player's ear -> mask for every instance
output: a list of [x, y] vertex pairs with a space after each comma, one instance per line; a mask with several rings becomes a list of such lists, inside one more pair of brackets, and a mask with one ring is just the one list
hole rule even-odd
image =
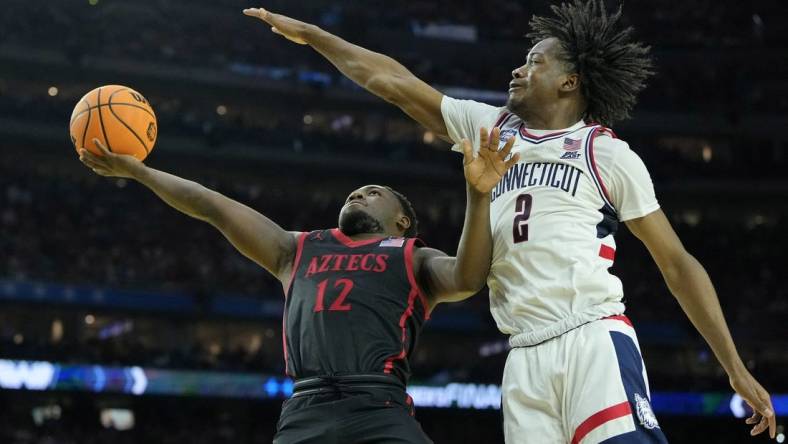
[[562, 92], [571, 92], [577, 90], [580, 86], [580, 78], [579, 74], [575, 73], [565, 74], [560, 88]]
[[398, 218], [396, 223], [399, 230], [404, 233], [405, 232], [411, 227], [411, 223], [412, 223], [409, 217], [403, 214], [400, 214]]

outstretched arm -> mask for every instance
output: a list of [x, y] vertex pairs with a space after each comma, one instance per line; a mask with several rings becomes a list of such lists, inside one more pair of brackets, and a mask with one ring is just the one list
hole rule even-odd
[[483, 287], [490, 269], [492, 258], [492, 241], [490, 223], [490, 193], [506, 172], [519, 158], [518, 153], [506, 160], [513, 146], [514, 138], [510, 138], [502, 149], [498, 151], [500, 130], [495, 127], [490, 135], [484, 127], [480, 131], [480, 148], [478, 154], [474, 154], [469, 140], [463, 140], [464, 170], [467, 186], [467, 199], [465, 221], [456, 257], [449, 256], [439, 250], [424, 248], [418, 249], [416, 259], [419, 283], [426, 292], [432, 309], [437, 303], [458, 301], [470, 297]]
[[681, 307], [695, 327], [702, 335], [727, 373], [732, 387], [753, 409], [755, 413], [747, 420], [747, 424], [756, 424], [751, 432], [752, 435], [759, 434], [768, 428], [771, 437], [775, 438], [776, 420], [769, 394], [765, 390], [746, 369], [735, 347], [722, 312], [715, 290], [704, 268], [692, 255], [687, 252], [662, 211], [658, 210], [646, 216], [625, 222], [628, 227], [646, 246], [659, 268], [671, 292], [678, 301]]
[[395, 105], [412, 118], [441, 137], [449, 138], [441, 111], [442, 94], [415, 76], [406, 68], [394, 59], [350, 43], [314, 25], [305, 23], [279, 14], [272, 13], [262, 8], [250, 8], [243, 10], [244, 14], [261, 19], [272, 27], [272, 31], [300, 44], [309, 45], [325, 57], [343, 74], [368, 91]]
[[289, 271], [296, 249], [296, 235], [284, 230], [269, 219], [245, 205], [226, 197], [199, 184], [146, 166], [131, 156], [110, 153], [98, 140], [93, 140], [103, 153], [98, 156], [84, 149], [80, 149], [80, 160], [99, 175], [130, 178], [136, 180], [150, 189], [169, 205], [181, 212], [195, 218], [209, 223], [218, 229], [241, 253], [261, 266], [283, 282], [289, 279]]

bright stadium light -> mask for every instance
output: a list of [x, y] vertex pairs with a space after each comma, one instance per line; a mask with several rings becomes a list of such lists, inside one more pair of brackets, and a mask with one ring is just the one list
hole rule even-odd
[[706, 145], [702, 147], [702, 157], [705, 163], [706, 161], [707, 163], [711, 161], [713, 156], [713, 151], [711, 147], [712, 146]]
[[736, 393], [731, 398], [729, 406], [731, 411], [736, 418], [744, 418], [747, 413], [744, 407], [743, 400], [740, 395]]
[[141, 367], [136, 366], [129, 368], [129, 373], [132, 378], [133, 382], [132, 386], [130, 390], [132, 394], [136, 395], [140, 395], [144, 394], [148, 384], [148, 379], [144, 371]]
[[54, 365], [48, 362], [34, 361], [18, 361], [4, 360], [0, 359], [0, 388], [7, 389], [20, 389], [25, 388], [29, 390], [46, 390], [53, 381], [55, 373], [55, 369]]

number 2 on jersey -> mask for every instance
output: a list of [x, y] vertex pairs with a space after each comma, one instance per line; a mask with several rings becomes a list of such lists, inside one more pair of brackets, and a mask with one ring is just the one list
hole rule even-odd
[[[354, 284], [352, 280], [344, 278], [338, 279], [334, 282], [334, 288], [342, 288], [338, 297], [334, 301], [329, 308], [328, 311], [350, 311], [352, 307], [350, 303], [345, 303], [345, 299], [353, 288]], [[322, 312], [324, 309], [324, 301], [326, 290], [329, 280], [327, 279], [320, 282], [317, 287], [318, 290], [314, 310], [314, 312]]]
[[530, 194], [522, 194], [517, 197], [515, 208], [515, 215], [513, 223], [513, 243], [518, 243], [523, 242], [528, 240], [528, 229], [527, 220], [529, 219], [531, 211], [533, 199]]

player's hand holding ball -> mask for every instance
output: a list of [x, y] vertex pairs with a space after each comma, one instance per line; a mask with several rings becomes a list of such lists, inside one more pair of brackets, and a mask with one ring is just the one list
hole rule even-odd
[[93, 142], [100, 152], [99, 156], [84, 148], [79, 149], [79, 158], [82, 163], [99, 175], [111, 177], [134, 178], [135, 172], [144, 167], [142, 162], [131, 155], [111, 153], [98, 139], [94, 139]]
[[101, 156], [100, 149], [92, 142], [97, 139], [111, 153], [132, 155], [139, 160], [144, 160], [152, 150], [157, 139], [158, 131], [156, 116], [148, 101], [142, 94], [128, 87], [117, 85], [105, 85], [88, 92], [75, 106], [69, 123], [70, 137], [76, 150], [84, 149]]
[[105, 85], [89, 92], [76, 104], [69, 125], [71, 139], [79, 155], [80, 161], [98, 174], [105, 176], [131, 178], [136, 171], [143, 167], [142, 161], [147, 157], [154, 147], [158, 133], [157, 121], [153, 110], [148, 101], [138, 92], [122, 85]]

